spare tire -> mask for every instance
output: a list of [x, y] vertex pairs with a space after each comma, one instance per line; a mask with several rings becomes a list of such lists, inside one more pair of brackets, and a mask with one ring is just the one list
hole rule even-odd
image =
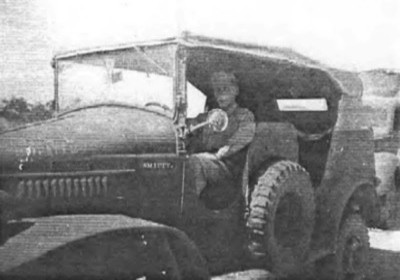
[[255, 182], [251, 197], [251, 200], [246, 224], [249, 238], [248, 249], [250, 256], [256, 259], [275, 274], [281, 276], [291, 275], [299, 271], [302, 264], [309, 250], [315, 219], [315, 206], [313, 188], [308, 174], [306, 170], [298, 164], [290, 161], [278, 161], [267, 168], [265, 172], [261, 172]]

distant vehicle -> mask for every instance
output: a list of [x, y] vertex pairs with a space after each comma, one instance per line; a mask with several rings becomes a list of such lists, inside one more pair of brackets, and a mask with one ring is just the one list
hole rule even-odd
[[362, 72], [358, 75], [363, 83], [362, 103], [369, 108], [369, 114], [363, 116], [371, 122], [374, 132], [376, 177], [380, 180], [377, 189], [381, 205], [381, 226], [386, 228], [390, 226], [388, 223], [395, 214], [396, 205], [395, 196], [400, 187], [400, 73], [395, 71], [380, 69]]
[[[340, 81], [340, 73], [287, 49], [265, 47], [185, 34], [176, 38], [65, 53], [54, 56], [56, 118], [0, 133], [0, 150], [1, 190], [10, 199], [3, 203], [1, 230], [5, 238], [0, 250], [0, 258], [6, 258], [11, 254], [32, 256], [31, 271], [38, 264], [43, 277], [66, 276], [75, 265], [84, 276], [96, 276], [119, 263], [128, 263], [127, 257], [156, 256], [134, 246], [117, 246], [119, 254], [112, 264], [107, 264], [105, 255], [114, 253], [109, 244], [133, 235], [132, 244], [150, 244], [149, 233], [136, 234], [141, 222], [123, 222], [120, 215], [142, 219], [162, 224], [172, 232], [169, 241], [187, 249], [176, 255], [176, 259], [196, 260], [198, 250], [206, 261], [208, 271], [214, 275], [236, 268], [245, 262], [268, 269], [278, 276], [300, 275], [306, 267], [315, 265], [318, 279], [359, 279], [363, 276], [368, 257], [369, 245], [367, 226], [376, 223], [377, 203], [373, 137], [371, 129], [349, 123], [347, 113], [343, 108], [352, 97], [346, 84]], [[187, 118], [216, 108], [209, 77], [215, 71], [233, 72], [238, 78], [240, 91], [238, 103], [254, 112], [257, 123], [256, 137], [247, 149], [247, 159], [231, 193], [218, 193], [218, 189], [206, 189], [200, 198], [196, 195], [187, 163], [188, 156], [185, 135], [181, 133]], [[39, 217], [29, 221], [37, 228], [23, 233], [41, 239], [39, 233], [57, 238], [56, 248], [47, 249], [46, 255], [28, 253], [8, 234], [18, 218]], [[169, 279], [194, 279], [196, 270], [180, 269], [179, 260], [169, 269], [162, 268], [172, 264], [161, 264], [153, 271], [144, 271], [134, 265], [125, 273], [132, 277], [163, 277]], [[97, 234], [109, 232], [111, 237], [100, 242], [80, 242], [80, 236], [87, 236], [88, 227], [95, 241]], [[18, 275], [20, 266], [0, 266], [2, 275]], [[74, 254], [86, 256], [77, 258], [81, 262], [71, 263]], [[111, 234], [122, 227], [128, 229], [120, 234]], [[146, 229], [152, 233], [153, 224], [148, 221]], [[75, 230], [59, 230], [66, 224]], [[195, 248], [186, 240], [185, 235], [194, 241]], [[75, 234], [73, 241], [67, 234]], [[55, 254], [58, 261], [50, 261]]]

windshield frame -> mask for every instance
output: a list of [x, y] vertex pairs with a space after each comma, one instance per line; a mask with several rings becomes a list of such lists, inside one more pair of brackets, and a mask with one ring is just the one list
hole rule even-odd
[[[124, 54], [124, 51], [128, 52], [133, 50], [135, 55], [139, 55], [147, 63], [160, 71], [158, 74], [162, 74], [172, 79], [172, 118], [174, 123], [178, 125], [186, 122], [187, 95], [186, 74], [186, 56], [185, 47], [176, 40], [167, 40], [152, 44], [131, 44], [128, 46], [89, 50], [75, 51], [54, 56], [51, 64], [54, 72], [54, 102], [55, 114], [56, 116], [64, 112], [60, 106], [60, 74], [62, 63], [70, 61], [73, 62], [83, 61], [87, 57], [97, 55], [106, 57], [108, 52], [117, 57], [119, 53]], [[169, 73], [153, 59], [145, 53], [145, 47], [159, 47], [162, 52], [165, 46], [165, 52], [169, 55], [160, 57], [166, 63], [171, 63]], [[147, 71], [136, 71], [147, 73]], [[172, 52], [168, 49], [172, 47]], [[92, 104], [87, 106], [92, 106], [96, 104]], [[152, 112], [157, 110], [148, 110]], [[146, 109], [145, 107], [141, 109]]]

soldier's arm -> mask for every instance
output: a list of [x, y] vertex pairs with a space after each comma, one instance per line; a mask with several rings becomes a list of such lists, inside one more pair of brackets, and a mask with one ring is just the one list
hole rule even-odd
[[[202, 129], [199, 129], [193, 132], [189, 131], [188, 130], [189, 134], [187, 136], [185, 143], [186, 144], [187, 152], [191, 154], [202, 150], [203, 149], [203, 145], [201, 133]], [[191, 119], [187, 119], [186, 123], [187, 125], [187, 129], [190, 129], [190, 127], [196, 125], [205, 121], [207, 116], [206, 114], [201, 114], [196, 117]]]
[[207, 114], [205, 113], [201, 113], [203, 114], [200, 114], [194, 118], [187, 119], [186, 122], [187, 126], [190, 128], [192, 126], [205, 122], [207, 119]]
[[250, 111], [246, 110], [239, 116], [239, 126], [237, 130], [228, 141], [228, 144], [219, 149], [216, 156], [220, 159], [227, 157], [234, 154], [242, 149], [252, 141], [254, 137], [255, 133], [255, 126], [254, 115]]

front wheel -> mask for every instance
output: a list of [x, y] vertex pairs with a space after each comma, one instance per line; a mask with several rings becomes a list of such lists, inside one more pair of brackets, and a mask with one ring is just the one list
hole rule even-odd
[[262, 265], [271, 270], [275, 275], [285, 276], [294, 274], [298, 272], [308, 252], [314, 223], [315, 209], [313, 190], [309, 176], [305, 169], [296, 163], [289, 161], [279, 161], [267, 168], [265, 172], [261, 172], [253, 189], [247, 221], [247, 228], [249, 235], [248, 251], [251, 257], [262, 263]]
[[338, 280], [360, 280], [365, 278], [366, 270], [366, 266], [368, 261], [369, 249], [369, 241], [368, 230], [360, 215], [356, 214], [350, 214], [342, 223], [337, 240], [336, 249], [335, 254], [325, 258], [317, 263], [317, 279]]

